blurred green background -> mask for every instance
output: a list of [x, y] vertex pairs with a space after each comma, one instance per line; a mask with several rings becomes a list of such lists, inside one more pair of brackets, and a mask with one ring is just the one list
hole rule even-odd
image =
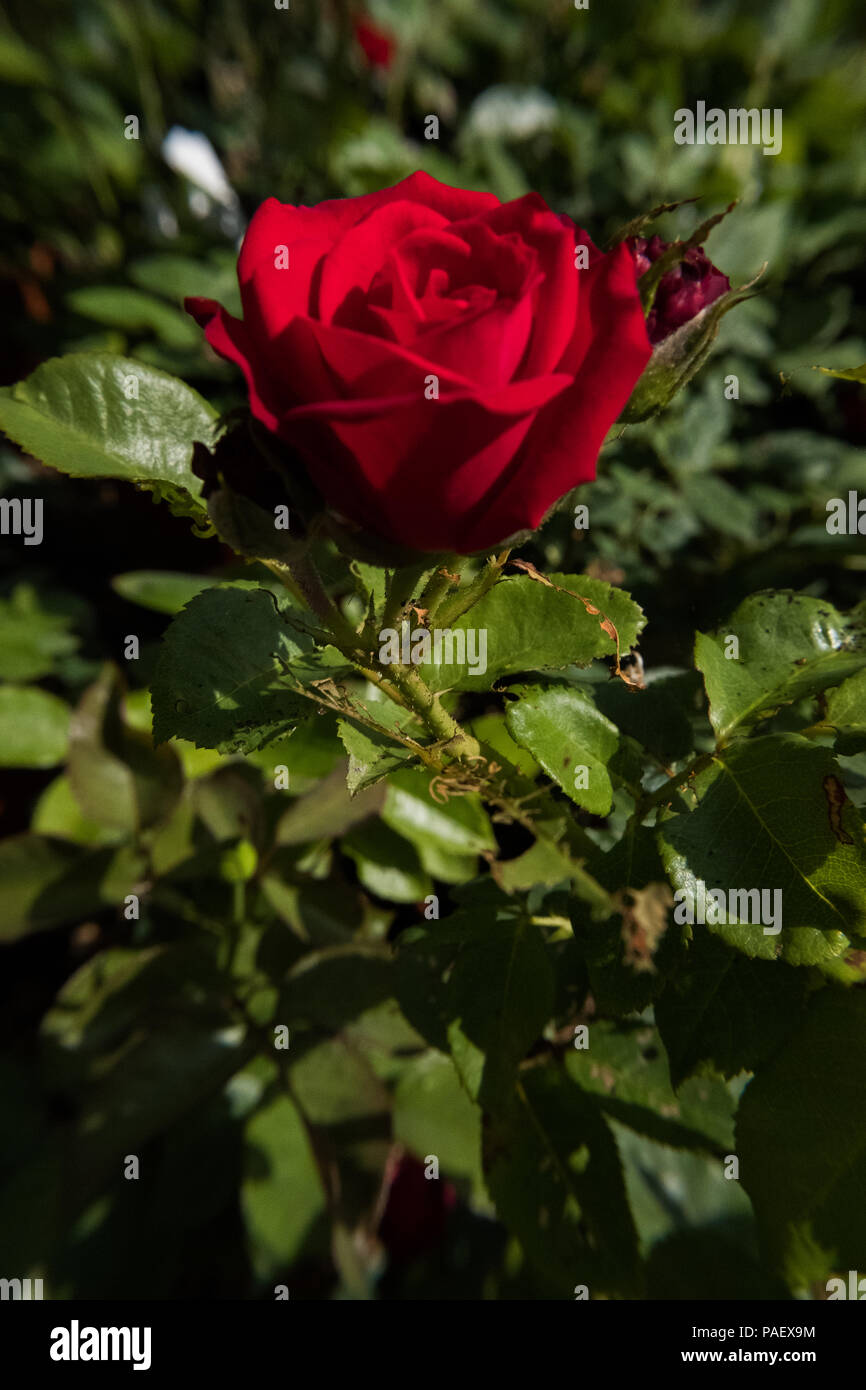
[[[687, 666], [693, 639], [758, 587], [794, 587], [848, 607], [860, 598], [866, 559], [861, 536], [827, 536], [825, 502], [866, 485], [864, 388], [810, 370], [866, 362], [866, 15], [856, 0], [594, 2], [583, 12], [564, 0], [294, 0], [286, 11], [264, 0], [79, 0], [67, 7], [39, 0], [10, 0], [0, 16], [0, 292], [4, 311], [0, 379], [12, 383], [51, 355], [95, 347], [122, 352], [180, 375], [222, 410], [243, 402], [240, 377], [213, 356], [180, 306], [185, 294], [208, 294], [237, 309], [234, 263], [245, 221], [266, 196], [303, 204], [384, 187], [420, 167], [451, 184], [490, 189], [506, 200], [534, 189], [603, 245], [618, 226], [660, 202], [698, 198], [658, 224], [670, 238], [738, 198], [738, 209], [711, 234], [707, 252], [736, 285], [765, 268], [759, 295], [727, 316], [712, 360], [660, 420], [630, 429], [602, 455], [598, 480], [579, 495], [590, 507], [590, 530], [576, 533], [565, 511], [523, 553], [542, 567], [589, 572], [630, 589], [650, 617], [641, 648], [647, 665]], [[65, 773], [68, 713], [112, 660], [130, 683], [129, 726], [147, 728], [146, 686], [166, 616], [213, 576], [236, 572], [218, 541], [192, 539], [187, 522], [123, 484], [65, 480], [0, 443], [0, 494], [45, 498], [45, 543], [37, 548], [0, 536], [0, 737], [4, 767], [0, 835], [35, 829], [106, 854], [124, 835], [84, 814]], [[314, 1205], [308, 1223], [257, 1198], [242, 1170], [238, 1121], [250, 1113], [264, 1083], [241, 1072], [243, 1082], [197, 1111], [179, 1103], [156, 1138], [159, 1178], [123, 1216], [85, 1183], [51, 1272], [60, 1293], [261, 1296], [264, 1281], [289, 1267], [298, 1296], [321, 1297], [333, 1280]], [[55, 992], [99, 948], [150, 940], [85, 892], [39, 919], [50, 930], [7, 946], [0, 980], [5, 1168], [13, 1174], [67, 1116], [77, 1093], [52, 1046], [75, 1007], [87, 1014], [90, 982], [44, 1021]], [[392, 1273], [387, 1297], [538, 1297], [500, 1229], [466, 1201], [447, 1255]], [[329, 940], [345, 928], [380, 936], [401, 917], [355, 847], [365, 898], [347, 854], [339, 862], [351, 894], [328, 899], [321, 870], [298, 855], [285, 874], [309, 898], [279, 909]], [[673, 111], [696, 104], [782, 108], [783, 150], [777, 158], [749, 146], [675, 146]], [[186, 748], [178, 754], [216, 845], [237, 844], [239, 811], [262, 781], [255, 759], [209, 759]], [[680, 1202], [636, 1196], [646, 1244], [721, 1218], [705, 1165], [690, 1156], [674, 1176]], [[420, 1094], [438, 1099], [437, 1134], [467, 1192], [474, 1182], [459, 1098], [428, 1067]], [[294, 752], [292, 794], [311, 788], [342, 752], [327, 721]], [[700, 1275], [660, 1263], [660, 1296], [682, 1297]], [[177, 129], [207, 137], [213, 156], [184, 164]], [[30, 1194], [35, 1206], [61, 1189], [47, 1158]], [[848, 759], [851, 795], [864, 799], [866, 757]], [[261, 1150], [279, 1130], [273, 1111], [255, 1120]], [[287, 1182], [303, 1185], [290, 1152], [280, 1149]], [[122, 661], [127, 634], [140, 636], [140, 660]], [[193, 1174], [214, 1164], [207, 1201]], [[424, 138], [429, 115], [439, 117], [439, 140]], [[738, 401], [723, 394], [730, 373], [739, 379]], [[406, 1100], [401, 1132], [411, 1136], [414, 1112]], [[161, 581], [140, 572], [181, 572]], [[231, 793], [221, 802], [208, 777]]]

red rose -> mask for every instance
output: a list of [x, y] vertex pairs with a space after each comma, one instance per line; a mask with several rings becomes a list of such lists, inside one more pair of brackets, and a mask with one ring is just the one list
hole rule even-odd
[[[667, 337], [730, 289], [730, 279], [715, 268], [701, 247], [691, 247], [686, 252], [682, 260], [663, 276], [658, 285], [647, 323], [650, 341], [654, 344]], [[649, 268], [671, 245], [656, 235], [648, 240], [642, 237], [633, 238], [633, 246], [638, 276], [642, 276]]]
[[372, 23], [368, 18], [355, 20], [354, 29], [356, 38], [370, 66], [388, 68], [391, 63], [395, 47], [394, 40], [388, 33]]
[[[328, 505], [367, 530], [419, 551], [486, 550], [523, 528], [536, 528], [554, 502], [575, 485], [593, 479], [599, 449], [652, 352], [636, 287], [635, 261], [626, 243], [605, 256], [572, 224], [532, 194], [502, 205], [492, 194], [462, 191], [418, 172], [391, 189], [306, 209], [267, 200], [251, 221], [238, 261], [244, 321], [206, 298], [185, 301], [215, 350], [244, 369], [254, 417], [295, 447]], [[575, 246], [586, 246], [587, 269], [576, 269]]]
[[425, 1177], [425, 1164], [411, 1154], [394, 1154], [388, 1161], [385, 1177], [387, 1197], [377, 1233], [392, 1262], [405, 1263], [439, 1245], [445, 1234], [448, 1216], [456, 1204], [456, 1191], [451, 1183], [444, 1180]]

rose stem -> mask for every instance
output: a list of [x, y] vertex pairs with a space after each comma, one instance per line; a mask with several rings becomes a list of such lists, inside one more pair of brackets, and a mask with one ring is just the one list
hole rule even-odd
[[511, 552], [509, 548], [494, 556], [488, 556], [485, 564], [468, 587], [442, 603], [436, 614], [439, 626], [446, 627], [470, 608], [493, 587], [499, 578]]
[[310, 554], [306, 552], [295, 557], [288, 563], [272, 562], [267, 566], [286, 583], [286, 572], [294, 583], [286, 585], [292, 590], [298, 590], [309, 608], [338, 640], [337, 646], [347, 645], [357, 649], [358, 636], [348, 621], [343, 616], [326, 591]]
[[[282, 579], [291, 576], [293, 583], [289, 589], [299, 591], [310, 608], [334, 637], [334, 645], [370, 680], [395, 702], [417, 714], [437, 740], [449, 742], [449, 751], [459, 758], [477, 756], [481, 751], [476, 739], [470, 737], [442, 706], [414, 668], [395, 666], [387, 677], [370, 665], [359, 645], [359, 637], [327, 594], [311, 557], [307, 554], [292, 560], [290, 564], [270, 563], [268, 567]], [[401, 583], [399, 592], [404, 590], [406, 584]]]
[[391, 678], [409, 705], [424, 721], [437, 740], [448, 742], [450, 751], [458, 758], [472, 758], [480, 755], [480, 746], [477, 741], [465, 732], [459, 724], [445, 709], [414, 667], [394, 666]]
[[387, 589], [381, 624], [382, 628], [391, 628], [395, 629], [399, 626], [405, 606], [413, 597], [421, 579], [431, 568], [429, 560], [423, 563], [392, 570]]
[[402, 707], [412, 709], [395, 685], [369, 664], [358, 635], [327, 594], [311, 558], [307, 555], [293, 559], [290, 565], [281, 562], [263, 561], [295, 597], [301, 599], [319, 619], [333, 639], [333, 645], [356, 666], [365, 677], [380, 687], [389, 698]]
[[437, 613], [438, 608], [450, 589], [460, 583], [460, 567], [465, 561], [465, 557], [455, 554], [445, 557], [440, 566], [436, 568], [421, 594], [418, 606], [427, 613], [427, 624]]

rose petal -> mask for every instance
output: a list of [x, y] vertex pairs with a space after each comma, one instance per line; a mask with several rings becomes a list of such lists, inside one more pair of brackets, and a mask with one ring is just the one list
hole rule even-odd
[[[486, 498], [528, 433], [539, 409], [568, 385], [568, 377], [553, 377], [514, 384], [498, 392], [471, 392], [419, 403], [417, 396], [326, 403], [294, 409], [282, 422], [281, 433], [305, 456], [311, 477], [330, 505], [372, 531], [422, 551], [463, 547], [462, 518]], [[467, 548], [476, 548], [471, 536]]]
[[184, 307], [204, 330], [206, 339], [214, 350], [227, 360], [242, 368], [246, 380], [252, 412], [268, 429], [277, 430], [279, 423], [278, 411], [266, 402], [265, 394], [273, 401], [278, 394], [271, 383], [268, 370], [259, 360], [245, 323], [235, 318], [214, 300], [198, 297], [190, 297], [184, 300]]
[[594, 479], [597, 455], [609, 427], [621, 411], [652, 352], [636, 287], [633, 256], [623, 244], [583, 273], [572, 350], [563, 365], [577, 377], [539, 416], [522, 450], [475, 515], [467, 519], [462, 534], [465, 542], [480, 550], [525, 527], [537, 527], [551, 506], [573, 486]]
[[392, 202], [376, 210], [345, 233], [324, 262], [319, 293], [319, 317], [325, 324], [336, 319], [342, 306], [353, 291], [367, 293], [373, 280], [380, 271], [389, 249], [420, 228], [432, 231], [441, 231], [447, 228], [447, 221], [442, 215], [420, 205], [407, 202]]

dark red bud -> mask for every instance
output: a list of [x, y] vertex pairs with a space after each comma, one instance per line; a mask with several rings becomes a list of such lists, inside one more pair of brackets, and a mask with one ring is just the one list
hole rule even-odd
[[[664, 275], [658, 285], [654, 301], [647, 319], [647, 331], [651, 343], [656, 344], [693, 318], [702, 310], [730, 289], [730, 281], [711, 262], [701, 247], [691, 247], [686, 252], [682, 260]], [[672, 244], [655, 235], [651, 238], [635, 237], [630, 243], [635, 259], [638, 277], [642, 276], [649, 268]]]
[[386, 31], [378, 27], [368, 18], [356, 20], [354, 26], [355, 36], [369, 64], [374, 67], [389, 68], [396, 46], [393, 37]]
[[387, 1197], [378, 1232], [379, 1238], [394, 1263], [404, 1263], [437, 1246], [444, 1236], [448, 1214], [456, 1203], [456, 1192], [453, 1185], [444, 1180], [425, 1177], [425, 1164], [412, 1155], [404, 1153], [389, 1163], [386, 1179], [388, 1186]]

